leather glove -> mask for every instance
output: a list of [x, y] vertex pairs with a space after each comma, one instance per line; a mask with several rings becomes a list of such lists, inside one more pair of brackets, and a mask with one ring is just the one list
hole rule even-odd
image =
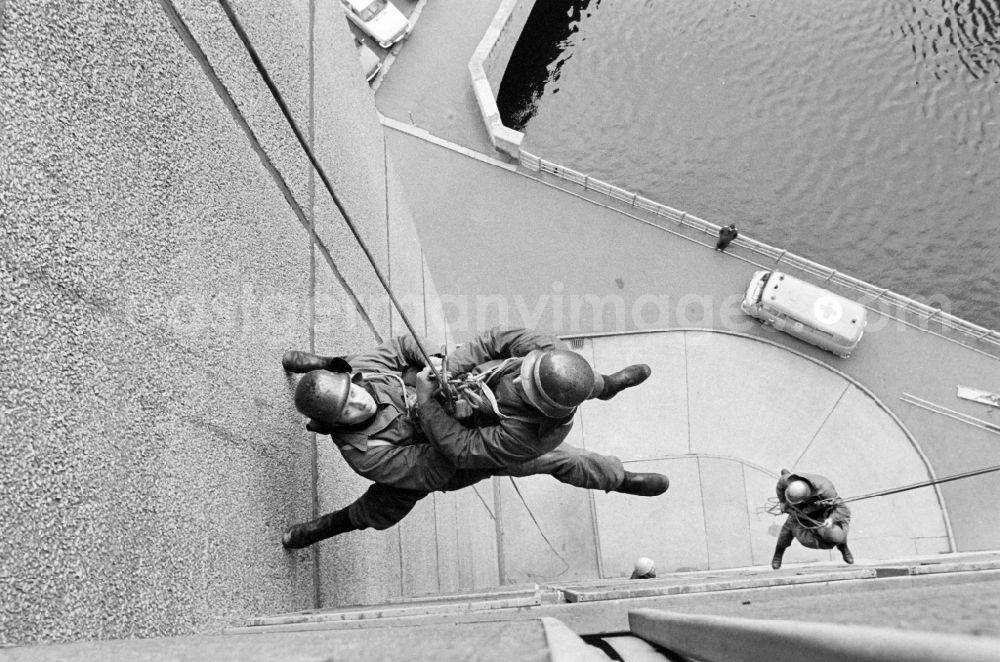
[[324, 423], [317, 421], [313, 419], [309, 419], [306, 424], [306, 430], [320, 434], [329, 434], [332, 432], [332, 428]]

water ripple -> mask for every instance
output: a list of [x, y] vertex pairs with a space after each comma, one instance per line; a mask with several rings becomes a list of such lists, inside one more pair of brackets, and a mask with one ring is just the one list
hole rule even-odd
[[520, 48], [536, 59], [534, 79], [524, 63], [510, 66], [500, 95], [523, 102], [527, 150], [717, 222], [737, 222], [747, 234], [902, 293], [941, 303], [952, 313], [1000, 329], [997, 264], [1000, 259], [1000, 111], [997, 107], [997, 86], [1000, 81], [1000, 0], [942, 0], [824, 1], [707, 0], [700, 2], [545, 0], [553, 20]]

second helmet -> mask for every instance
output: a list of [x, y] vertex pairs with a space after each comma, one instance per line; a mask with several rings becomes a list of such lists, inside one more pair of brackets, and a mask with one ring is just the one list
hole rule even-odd
[[593, 369], [581, 355], [568, 350], [533, 350], [523, 360], [520, 373], [522, 387], [530, 403], [542, 413], [551, 418], [563, 418], [573, 413], [574, 409], [591, 395], [595, 381]]

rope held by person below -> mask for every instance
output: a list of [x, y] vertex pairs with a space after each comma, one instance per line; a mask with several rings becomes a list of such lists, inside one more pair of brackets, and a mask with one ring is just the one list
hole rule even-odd
[[[924, 481], [899, 487], [846, 498], [839, 497], [817, 501], [814, 505], [821, 507], [834, 507], [838, 505], [882, 496], [886, 496], [921, 488], [985, 474], [993, 472], [1000, 471], [1000, 464], [989, 467], [973, 470], [940, 478]], [[776, 516], [784, 513], [782, 505], [776, 497], [770, 497], [763, 506], [755, 511], [760, 514], [765, 512]], [[797, 513], [801, 518], [806, 516]]]

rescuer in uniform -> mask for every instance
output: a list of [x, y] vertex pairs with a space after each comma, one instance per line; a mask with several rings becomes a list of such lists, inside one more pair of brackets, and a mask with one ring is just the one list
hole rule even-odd
[[366, 354], [347, 358], [325, 357], [299, 352], [286, 352], [282, 364], [288, 372], [306, 373], [295, 388], [296, 409], [309, 418], [306, 429], [330, 435], [352, 470], [374, 482], [361, 497], [347, 507], [287, 529], [282, 541], [286, 548], [301, 548], [337, 534], [366, 528], [387, 529], [401, 520], [421, 498], [434, 491], [453, 491], [495, 475], [521, 476], [547, 474], [573, 486], [654, 497], [665, 492], [670, 484], [663, 474], [627, 472], [618, 458], [582, 450], [563, 442], [570, 430], [577, 406], [589, 398], [609, 399], [622, 390], [642, 382], [651, 374], [647, 365], [633, 365], [611, 375], [600, 374], [556, 337], [529, 330], [496, 327], [461, 346], [446, 359], [448, 374], [458, 377], [457, 397], [446, 398], [410, 335], [388, 341]]
[[839, 497], [831, 481], [820, 475], [790, 472], [784, 468], [776, 485], [776, 491], [782, 512], [788, 516], [779, 534], [771, 565], [774, 570], [780, 569], [784, 552], [790, 545], [793, 538], [798, 540], [803, 546], [815, 549], [831, 549], [835, 547], [839, 550], [845, 563], [853, 564], [854, 560], [847, 544], [847, 537], [851, 515], [849, 509]]

